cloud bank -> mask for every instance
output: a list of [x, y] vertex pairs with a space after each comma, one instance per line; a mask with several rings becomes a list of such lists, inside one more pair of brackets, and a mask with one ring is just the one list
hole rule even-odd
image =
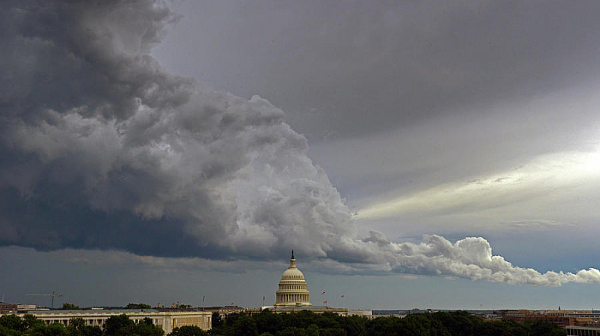
[[293, 247], [305, 258], [354, 272], [392, 272], [451, 276], [499, 282], [557, 286], [567, 282], [600, 283], [600, 272], [592, 268], [573, 273], [540, 272], [515, 266], [493, 254], [489, 243], [482, 238], [466, 238], [453, 244], [440, 236], [426, 236], [421, 244], [394, 243], [375, 231], [362, 240], [357, 236], [351, 213], [323, 170], [315, 166], [307, 155], [307, 141], [284, 121], [284, 112], [257, 95], [248, 100], [226, 93], [209, 90], [190, 79], [169, 74], [147, 53], [159, 42], [165, 25], [177, 19], [160, 1], [124, 1], [12, 1], [2, 6], [0, 40], [5, 47], [0, 54], [0, 158], [0, 244], [51, 250], [70, 248], [79, 249], [125, 250], [137, 255], [164, 257], [197, 257], [207, 259], [276, 260]]
[[540, 156], [516, 168], [487, 176], [483, 176], [464, 182], [458, 182], [442, 185], [407, 196], [379, 202], [360, 210], [359, 216], [366, 218], [381, 218], [412, 211], [450, 212], [458, 208], [467, 208], [471, 206], [485, 204], [487, 208], [496, 207], [515, 202], [523, 203], [532, 198], [555, 194], [559, 191], [566, 190], [581, 186], [585, 187], [595, 185], [600, 179], [600, 151], [596, 148], [583, 152], [564, 152]]

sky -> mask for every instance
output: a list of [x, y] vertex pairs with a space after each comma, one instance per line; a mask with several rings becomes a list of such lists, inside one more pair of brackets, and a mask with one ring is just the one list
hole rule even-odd
[[600, 294], [599, 248], [600, 186], [600, 76], [598, 1], [396, 1], [103, 1], [0, 1], [0, 71], [0, 270], [0, 287], [6, 302], [49, 304], [49, 298], [25, 294], [61, 293], [55, 304], [69, 302], [84, 306], [124, 305], [128, 303], [256, 306], [273, 304], [278, 283], [292, 249], [307, 280], [312, 303], [359, 309], [490, 309], [513, 308], [550, 309], [593, 309]]

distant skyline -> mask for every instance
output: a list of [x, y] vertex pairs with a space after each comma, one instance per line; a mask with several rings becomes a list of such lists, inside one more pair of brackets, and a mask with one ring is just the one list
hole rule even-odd
[[274, 303], [278, 282], [293, 248], [314, 302], [359, 309], [490, 309], [513, 308], [548, 309], [592, 309], [600, 296], [600, 272], [597, 260], [600, 212], [600, 118], [599, 3], [595, 1], [566, 2], [424, 1], [420, 3], [287, 1], [152, 1], [71, 3], [66, 1], [8, 1], [0, 6], [0, 39], [10, 52], [0, 52], [0, 177], [0, 270], [0, 288], [7, 302], [32, 302], [26, 293], [62, 293], [62, 301], [84, 306], [125, 305], [131, 302], [202, 305], [236, 304], [251, 307]]

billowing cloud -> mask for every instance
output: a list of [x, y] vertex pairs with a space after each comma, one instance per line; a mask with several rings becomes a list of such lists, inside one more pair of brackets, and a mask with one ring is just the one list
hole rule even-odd
[[539, 285], [559, 285], [566, 282], [600, 282], [600, 273], [593, 269], [572, 273], [541, 272], [516, 267], [498, 256], [492, 256], [490, 245], [483, 238], [467, 238], [453, 244], [440, 236], [426, 236], [422, 244], [394, 243], [375, 231], [363, 240], [358, 238], [351, 213], [323, 170], [315, 166], [306, 154], [308, 142], [284, 121], [284, 113], [257, 95], [248, 100], [227, 93], [212, 91], [189, 79], [166, 73], [147, 52], [159, 41], [164, 25], [175, 19], [168, 9], [155, 1], [14, 1], [1, 11], [3, 51], [0, 55], [0, 106], [1, 116], [0, 243], [49, 250], [66, 249], [121, 249], [137, 255], [157, 257], [198, 257], [204, 259], [274, 260], [293, 248], [310, 260], [341, 266], [351, 272], [391, 272], [455, 276], [478, 280]]
[[390, 269], [397, 272], [423, 274], [454, 276], [476, 280], [485, 280], [513, 284], [525, 284], [539, 286], [559, 286], [567, 282], [588, 283], [600, 283], [600, 271], [592, 268], [574, 273], [555, 272], [550, 271], [543, 274], [531, 268], [516, 267], [502, 257], [493, 255], [491, 246], [486, 240], [480, 237], [469, 237], [458, 241], [453, 244], [441, 236], [435, 235], [426, 235], [420, 244], [408, 243], [399, 244], [390, 242], [378, 232], [371, 232], [369, 237], [363, 240], [371, 245], [375, 244], [383, 251]]
[[283, 120], [283, 112], [258, 96], [248, 100], [224, 93], [210, 91], [188, 79], [169, 75], [147, 54], [171, 16], [168, 9], [151, 1], [78, 3], [16, 2], [5, 14], [8, 34], [4, 42], [17, 52], [3, 56], [3, 79], [3, 150], [2, 179], [4, 244], [22, 244], [44, 249], [53, 249], [68, 246], [90, 248], [120, 248], [143, 254], [182, 255], [269, 257], [294, 247], [309, 257], [325, 257], [342, 236], [351, 235], [350, 214], [323, 171], [314, 166], [306, 154], [306, 139], [291, 129]]

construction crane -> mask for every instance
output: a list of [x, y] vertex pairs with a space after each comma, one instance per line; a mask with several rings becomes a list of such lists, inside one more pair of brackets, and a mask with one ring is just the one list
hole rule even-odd
[[51, 297], [51, 309], [53, 309], [54, 305], [54, 298], [57, 297], [62, 297], [62, 294], [56, 294], [53, 290], [52, 294], [25, 294], [28, 296], [47, 296]]

